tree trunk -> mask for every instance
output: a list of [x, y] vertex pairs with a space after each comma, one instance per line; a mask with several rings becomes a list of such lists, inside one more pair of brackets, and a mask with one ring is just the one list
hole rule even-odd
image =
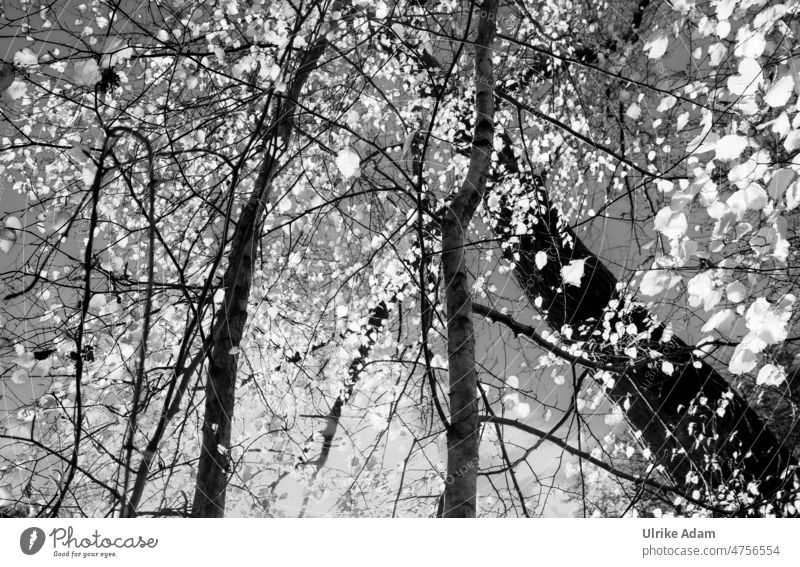
[[[746, 402], [717, 371], [701, 360], [696, 368], [686, 344], [676, 337], [662, 343], [663, 327], [656, 324], [651, 330], [651, 342], [648, 346], [661, 354], [672, 354], [675, 370], [671, 376], [662, 371], [660, 361], [638, 366], [615, 376], [616, 382], [608, 396], [620, 405], [629, 423], [642, 434], [642, 441], [651, 451], [655, 461], [676, 483], [725, 500], [725, 491], [741, 492], [752, 481], [761, 481], [761, 496], [739, 508], [739, 513], [757, 515], [768, 511], [757, 509], [761, 504], [772, 504], [774, 513], [797, 514], [789, 504], [800, 483], [797, 470], [787, 470], [787, 466], [795, 464], [787, 449]], [[599, 356], [614, 354], [611, 343], [591, 334], [593, 330], [602, 328], [604, 311], [610, 300], [617, 297], [617, 279], [599, 258], [589, 250], [552, 207], [542, 180], [522, 174], [509, 137], [504, 134], [492, 180], [496, 183], [515, 177], [528, 187], [527, 193], [536, 199], [530, 213], [540, 221], [529, 234], [516, 236], [507, 197], [502, 200], [500, 210], [491, 211], [496, 235], [502, 241], [515, 243], [503, 252], [515, 267], [515, 276], [532, 307], [538, 310], [553, 329], [560, 331], [567, 322], [573, 329], [573, 339], [589, 339], [592, 351]], [[585, 276], [580, 286], [563, 285], [560, 269], [572, 259], [585, 259]], [[648, 326], [649, 314], [640, 307], [623, 317], [641, 330]], [[424, 52], [418, 58], [419, 65], [427, 70], [442, 68], [435, 56]], [[641, 0], [635, 13], [630, 35], [635, 36], [648, 0]], [[541, 271], [536, 268], [535, 256], [540, 250], [548, 253], [548, 261]], [[509, 104], [498, 96], [495, 104]], [[498, 88], [499, 95], [509, 90]], [[612, 327], [620, 318], [610, 321]], [[540, 297], [541, 308], [535, 306]], [[725, 409], [720, 416], [716, 409]]]
[[[617, 290], [617, 279], [598, 257], [588, 249], [551, 204], [542, 179], [522, 174], [508, 137], [504, 135], [496, 175], [498, 183], [516, 177], [526, 186], [533, 203], [529, 212], [536, 220], [527, 234], [516, 237], [510, 208], [504, 199], [493, 215], [495, 233], [504, 240], [516, 239], [516, 244], [505, 249], [505, 256], [514, 263], [516, 278], [532, 305], [541, 300], [539, 311], [553, 329], [562, 333], [568, 326], [574, 339], [586, 341], [586, 348], [600, 358], [615, 354], [614, 346], [608, 339], [618, 322], [624, 325], [635, 324], [639, 331], [650, 330], [650, 341], [637, 345], [656, 352], [665, 357], [617, 374], [608, 396], [622, 407], [631, 426], [642, 434], [642, 439], [666, 473], [686, 489], [729, 505], [740, 515], [760, 515], [764, 513], [792, 514], [792, 484], [797, 481], [796, 471], [785, 474], [792, 461], [788, 451], [741, 396], [709, 365], [692, 357], [692, 349], [677, 337], [663, 340], [664, 326], [654, 322], [645, 309], [632, 303], [627, 306]], [[574, 259], [585, 260], [584, 276], [579, 286], [568, 285], [561, 278], [561, 268]], [[547, 262], [540, 270], [534, 258], [540, 250], [547, 254]], [[671, 376], [661, 369], [664, 358], [669, 359], [675, 368]], [[751, 483], [759, 484], [759, 492], [750, 499], [741, 497], [754, 487]], [[617, 309], [607, 309], [612, 298], [621, 302]]]
[[238, 365], [237, 354], [245, 325], [254, 264], [265, 205], [271, 193], [273, 177], [280, 152], [289, 145], [294, 126], [296, 102], [307, 79], [328, 46], [324, 33], [305, 51], [283, 103], [278, 105], [269, 130], [270, 138], [265, 145], [266, 154], [253, 190], [237, 224], [223, 282], [225, 293], [224, 301], [215, 319], [212, 331], [212, 348], [205, 391], [206, 397], [204, 421], [202, 428], [202, 442], [192, 514], [196, 517], [220, 517], [224, 516], [225, 498], [230, 464], [231, 432]]
[[493, 42], [498, 0], [486, 0], [481, 4], [475, 52], [476, 119], [469, 167], [464, 181], [442, 220], [442, 255], [447, 313], [447, 339], [449, 370], [450, 425], [447, 432], [448, 461], [443, 503], [443, 517], [474, 517], [476, 513], [476, 501], [478, 460], [478, 415], [477, 382], [470, 290], [465, 261], [465, 233], [484, 192], [490, 167], [494, 128], [493, 72], [491, 46]]

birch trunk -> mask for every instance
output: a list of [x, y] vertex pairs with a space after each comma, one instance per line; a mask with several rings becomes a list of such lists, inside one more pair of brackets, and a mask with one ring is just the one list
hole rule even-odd
[[443, 266], [447, 314], [447, 340], [449, 371], [450, 424], [447, 434], [448, 459], [443, 504], [443, 517], [475, 517], [478, 464], [478, 435], [479, 429], [475, 348], [469, 284], [465, 261], [465, 234], [485, 189], [490, 167], [494, 128], [493, 71], [491, 47], [493, 43], [498, 0], [484, 0], [478, 12], [478, 30], [475, 48], [475, 127], [468, 171], [460, 189], [454, 198], [442, 221]]
[[215, 319], [212, 332], [212, 348], [205, 391], [206, 396], [204, 422], [202, 428], [202, 444], [192, 514], [196, 517], [223, 517], [230, 460], [228, 453], [231, 446], [231, 427], [233, 418], [238, 364], [237, 353], [245, 326], [254, 265], [265, 206], [271, 193], [273, 178], [281, 150], [288, 147], [295, 124], [296, 102], [309, 75], [316, 67], [329, 42], [322, 34], [304, 54], [289, 89], [284, 103], [277, 106], [270, 128], [271, 140], [265, 146], [267, 152], [253, 190], [237, 224], [223, 282], [225, 293], [224, 301]]

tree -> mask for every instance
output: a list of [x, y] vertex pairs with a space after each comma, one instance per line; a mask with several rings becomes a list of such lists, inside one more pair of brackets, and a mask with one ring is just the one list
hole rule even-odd
[[120, 1], [35, 9], [21, 0], [3, 7], [1, 29], [24, 29], [29, 39], [9, 41], [1, 75], [0, 159], [3, 163], [2, 302], [3, 397], [0, 502], [6, 514], [43, 515], [538, 515], [576, 513], [795, 516], [798, 508], [795, 328], [796, 99], [800, 86], [793, 59], [793, 6], [754, 2], [657, 6], [643, 0], [596, 6], [489, 0], [468, 3], [346, 0], [163, 2], [145, 14]]

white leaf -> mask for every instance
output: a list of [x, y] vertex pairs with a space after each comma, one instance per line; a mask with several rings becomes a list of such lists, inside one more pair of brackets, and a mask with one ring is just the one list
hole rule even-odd
[[731, 26], [729, 22], [725, 21], [719, 21], [716, 25], [714, 29], [714, 33], [721, 39], [725, 39], [729, 34], [731, 30]]
[[538, 251], [535, 256], [535, 263], [538, 270], [541, 270], [546, 264], [548, 260], [547, 255], [544, 251]]
[[511, 375], [506, 379], [506, 383], [507, 387], [516, 389], [519, 388], [519, 380], [517, 376], [513, 375]]
[[28, 382], [29, 378], [28, 374], [24, 368], [18, 367], [12, 372], [11, 377], [12, 382], [19, 385], [24, 384]]
[[786, 339], [787, 335], [787, 324], [791, 315], [791, 300], [786, 304], [773, 305], [766, 298], [760, 297], [752, 303], [745, 314], [746, 326], [754, 336], [767, 345], [777, 344]]
[[516, 415], [518, 419], [523, 419], [527, 417], [530, 413], [530, 407], [528, 403], [519, 403], [516, 408]]
[[677, 98], [671, 95], [668, 95], [662, 99], [659, 104], [657, 108], [657, 112], [666, 112], [672, 108], [673, 108], [677, 101]]
[[686, 216], [683, 212], [675, 211], [669, 207], [665, 207], [658, 212], [654, 220], [656, 230], [660, 232], [671, 239], [676, 239], [681, 237], [686, 232], [688, 225]]
[[745, 343], [740, 343], [735, 349], [728, 366], [729, 371], [733, 374], [738, 375], [751, 371], [756, 366], [757, 354], [746, 347]]
[[740, 303], [745, 299], [746, 295], [746, 288], [744, 284], [738, 281], [734, 281], [727, 285], [726, 290], [726, 295], [729, 301], [733, 303]]
[[612, 412], [605, 415], [604, 420], [605, 424], [610, 426], [614, 426], [619, 424], [623, 421], [624, 417], [622, 409], [618, 406], [615, 406], [612, 410]]
[[5, 484], [0, 486], [0, 506], [5, 506], [11, 504], [15, 502], [12, 497], [12, 484]]
[[731, 16], [736, 5], [739, 0], [719, 0], [716, 5], [716, 14], [719, 20], [727, 20]]
[[747, 138], [742, 136], [734, 135], [726, 135], [719, 139], [716, 144], [716, 153], [715, 158], [724, 161], [730, 161], [738, 158], [747, 146]]
[[13, 231], [4, 230], [0, 230], [0, 250], [6, 255], [11, 249], [16, 240], [16, 237]]
[[736, 40], [737, 44], [734, 53], [737, 57], [757, 58], [762, 55], [766, 46], [766, 40], [762, 33], [752, 31], [747, 24], [737, 30]]
[[794, 210], [800, 203], [800, 181], [796, 181], [787, 188], [785, 196], [787, 209], [790, 211]]
[[643, 48], [643, 49], [647, 54], [650, 59], [660, 59], [665, 53], [669, 44], [669, 38], [666, 30], [656, 30], [650, 35]]
[[763, 80], [762, 69], [758, 62], [750, 58], [744, 58], [739, 62], [738, 74], [728, 78], [727, 84], [728, 88], [733, 94], [742, 96], [753, 95], [761, 84]]
[[709, 311], [715, 307], [722, 297], [722, 291], [717, 289], [715, 281], [708, 270], [697, 274], [688, 281], [687, 286], [687, 291], [689, 295], [688, 302], [691, 307], [698, 307], [703, 306], [705, 311]]
[[786, 105], [793, 91], [794, 85], [794, 80], [790, 74], [786, 74], [775, 82], [765, 94], [764, 97], [764, 102], [774, 108]]
[[712, 66], [716, 66], [720, 64], [726, 56], [727, 50], [724, 44], [720, 43], [715, 43], [709, 48], [710, 64]]
[[636, 103], [632, 103], [628, 108], [625, 115], [633, 120], [639, 120], [642, 114], [640, 106]]
[[82, 178], [84, 183], [87, 188], [92, 186], [94, 182], [97, 171], [96, 165], [92, 162], [87, 161], [84, 166], [82, 170]]
[[731, 309], [724, 309], [713, 314], [703, 326], [701, 329], [702, 332], [707, 333], [717, 330], [721, 333], [726, 333], [730, 330], [731, 326], [737, 317], [736, 313]]
[[681, 131], [687, 124], [689, 120], [690, 116], [689, 112], [682, 112], [678, 117], [676, 123], [676, 131]]
[[769, 364], [765, 364], [760, 370], [757, 377], [756, 382], [758, 385], [779, 386], [786, 381], [786, 372], [782, 367]]
[[799, 148], [800, 148], [800, 129], [792, 129], [787, 135], [784, 141], [784, 146], [787, 151], [791, 152]]
[[650, 297], [659, 295], [676, 284], [681, 278], [671, 274], [668, 270], [654, 269], [645, 273], [640, 283], [639, 288], [640, 292], [645, 295]]
[[89, 86], [93, 86], [99, 82], [102, 77], [96, 61], [90, 58], [76, 63], [74, 67], [75, 75], [75, 79], [78, 84]]
[[96, 313], [100, 311], [108, 303], [104, 294], [94, 294], [91, 298], [89, 302], [89, 310]]
[[24, 48], [16, 53], [13, 58], [13, 63], [19, 67], [33, 67], [38, 65], [38, 57], [32, 50], [28, 48]]
[[719, 139], [718, 135], [714, 133], [705, 133], [701, 132], [700, 134], [690, 141], [687, 145], [687, 153], [701, 154], [709, 152], [716, 148], [716, 144]]
[[562, 267], [561, 272], [562, 277], [565, 283], [576, 286], [581, 286], [581, 280], [584, 274], [585, 259], [580, 260], [573, 260], [567, 265]]
[[17, 79], [8, 87], [5, 94], [12, 100], [17, 100], [23, 96], [24, 96], [27, 89], [27, 84], [21, 80]]
[[6, 228], [16, 230], [22, 230], [22, 225], [18, 218], [14, 216], [7, 216], [4, 222]]
[[360, 163], [360, 157], [356, 152], [349, 148], [345, 148], [339, 151], [335, 159], [335, 164], [343, 176], [347, 178], [355, 176], [359, 173]]

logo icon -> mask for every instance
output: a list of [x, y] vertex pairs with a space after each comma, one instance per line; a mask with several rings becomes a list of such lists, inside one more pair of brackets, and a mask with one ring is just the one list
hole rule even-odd
[[20, 547], [23, 553], [27, 555], [33, 555], [40, 551], [45, 542], [45, 533], [41, 528], [35, 527], [24, 529], [20, 537]]

